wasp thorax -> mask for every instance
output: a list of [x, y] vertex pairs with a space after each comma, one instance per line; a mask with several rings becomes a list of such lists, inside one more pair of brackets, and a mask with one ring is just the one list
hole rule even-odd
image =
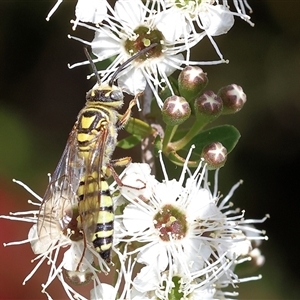
[[152, 29], [145, 26], [141, 26], [133, 30], [137, 37], [134, 39], [126, 39], [124, 46], [129, 55], [132, 56], [138, 53], [147, 47], [151, 46], [151, 45], [156, 43], [157, 45], [145, 52], [140, 54], [133, 62], [141, 63], [145, 61], [150, 58], [156, 58], [161, 56], [163, 52], [164, 42], [164, 37], [161, 31], [157, 29]]
[[185, 214], [176, 207], [170, 204], [162, 207], [160, 211], [155, 215], [154, 220], [154, 227], [158, 230], [160, 234], [160, 238], [164, 241], [169, 241], [171, 238], [175, 240], [179, 240], [185, 237], [188, 228]]

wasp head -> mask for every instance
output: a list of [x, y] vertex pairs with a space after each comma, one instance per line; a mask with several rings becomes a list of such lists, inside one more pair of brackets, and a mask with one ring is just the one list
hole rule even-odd
[[122, 90], [115, 86], [102, 83], [101, 85], [98, 84], [92, 89], [87, 93], [86, 98], [87, 102], [93, 102], [95, 105], [98, 101], [98, 104], [107, 105], [111, 106], [118, 107], [122, 106], [124, 97]]

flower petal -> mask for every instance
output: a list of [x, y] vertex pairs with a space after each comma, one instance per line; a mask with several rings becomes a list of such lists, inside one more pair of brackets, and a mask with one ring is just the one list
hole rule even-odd
[[44, 227], [42, 227], [42, 230], [39, 235], [37, 231], [37, 226], [35, 223], [30, 229], [28, 233], [28, 238], [30, 241], [31, 247], [34, 254], [40, 254], [45, 252], [53, 245], [58, 241], [60, 235], [60, 231], [58, 229], [57, 234], [57, 238], [54, 238], [52, 235], [50, 236], [48, 231], [44, 230]]
[[135, 29], [141, 22], [144, 18], [144, 14], [145, 8], [142, 4], [142, 2], [138, 0], [120, 0], [118, 1], [117, 1], [114, 8], [115, 10], [116, 15], [119, 19], [120, 20], [128, 24], [130, 28]]
[[113, 286], [105, 283], [100, 283], [102, 284], [95, 287], [96, 288], [91, 289], [90, 294], [90, 299], [93, 300], [115, 300], [116, 298], [117, 291], [116, 290]]
[[141, 69], [135, 68], [127, 68], [127, 69], [120, 73], [120, 77], [118, 79], [118, 86], [124, 91], [129, 94], [136, 95], [144, 91], [146, 86], [146, 80], [142, 73]]
[[91, 44], [92, 50], [99, 60], [103, 60], [118, 54], [120, 51], [120, 43], [117, 37], [114, 37], [113, 33], [109, 30], [104, 28], [100, 31], [95, 31], [95, 36]]
[[212, 36], [216, 36], [220, 35], [225, 34], [230, 30], [234, 23], [234, 17], [230, 10], [223, 5], [207, 5], [207, 11], [202, 12], [201, 11], [199, 15], [203, 24], [204, 28], [204, 29], [208, 35]]
[[75, 14], [77, 19], [83, 22], [99, 23], [103, 21], [106, 18], [107, 14], [107, 1], [105, 0], [78, 0], [75, 10]]
[[[139, 233], [143, 232], [151, 227], [153, 227], [153, 220], [150, 219], [148, 213], [139, 209], [136, 205], [130, 204], [125, 207], [125, 208], [123, 212], [123, 223], [129, 234]], [[139, 226], [136, 226], [136, 225], [138, 221]]]

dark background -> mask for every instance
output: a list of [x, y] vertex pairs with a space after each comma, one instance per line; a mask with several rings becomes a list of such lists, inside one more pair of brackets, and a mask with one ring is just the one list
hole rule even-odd
[[[246, 210], [246, 218], [261, 218], [268, 212], [272, 218], [258, 227], [266, 229], [269, 241], [263, 243], [261, 249], [266, 258], [265, 266], [252, 274], [263, 274], [263, 279], [257, 282], [244, 283], [240, 285], [240, 299], [298, 299], [300, 291], [299, 271], [300, 259], [297, 241], [299, 229], [299, 185], [300, 141], [300, 106], [298, 98], [300, 87], [299, 1], [248, 1], [253, 9], [252, 20], [255, 24], [254, 29], [238, 18], [228, 34], [215, 39], [225, 58], [230, 60], [230, 64], [202, 68], [208, 73], [210, 82], [208, 88], [216, 91], [222, 86], [233, 83], [241, 85], [246, 93], [248, 101], [241, 112], [233, 116], [222, 117], [221, 122], [235, 125], [242, 134], [239, 144], [229, 157], [227, 164], [220, 172], [220, 189], [225, 195], [232, 185], [242, 178], [245, 183], [239, 188], [232, 199], [236, 205]], [[0, 3], [0, 193], [1, 206], [0, 214], [28, 209], [27, 199], [32, 198], [20, 187], [11, 182], [12, 178], [20, 179], [40, 195], [44, 193], [48, 180], [46, 174], [53, 171], [63, 150], [68, 135], [79, 111], [85, 103], [85, 94], [94, 84], [93, 80], [87, 82], [88, 66], [69, 70], [66, 64], [85, 60], [81, 44], [66, 37], [70, 33], [90, 40], [94, 34], [79, 29], [73, 34], [69, 20], [74, 17], [75, 1], [64, 1], [49, 23], [44, 19], [55, 1], [2, 1]], [[47, 266], [41, 270], [23, 287], [22, 282], [34, 265], [29, 262], [34, 257], [28, 244], [6, 248], [0, 247], [0, 299], [47, 298], [40, 293], [40, 284], [45, 281]], [[27, 236], [29, 225], [0, 219], [1, 242], [21, 240]], [[192, 52], [195, 57], [199, 53], [199, 59], [214, 58], [210, 43], [204, 41]], [[60, 284], [52, 286], [49, 290], [54, 299], [59, 299], [61, 294]], [[135, 161], [139, 161], [139, 155], [123, 154], [131, 155]]]

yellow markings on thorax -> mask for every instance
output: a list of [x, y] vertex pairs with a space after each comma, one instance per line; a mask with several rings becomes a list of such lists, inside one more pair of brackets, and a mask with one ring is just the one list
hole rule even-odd
[[98, 142], [98, 140], [103, 131], [107, 129], [108, 123], [107, 117], [106, 113], [95, 108], [89, 108], [91, 109], [86, 109], [80, 117], [77, 129], [77, 138], [80, 155], [81, 156], [88, 160], [89, 159], [90, 151], [94, 150]]

